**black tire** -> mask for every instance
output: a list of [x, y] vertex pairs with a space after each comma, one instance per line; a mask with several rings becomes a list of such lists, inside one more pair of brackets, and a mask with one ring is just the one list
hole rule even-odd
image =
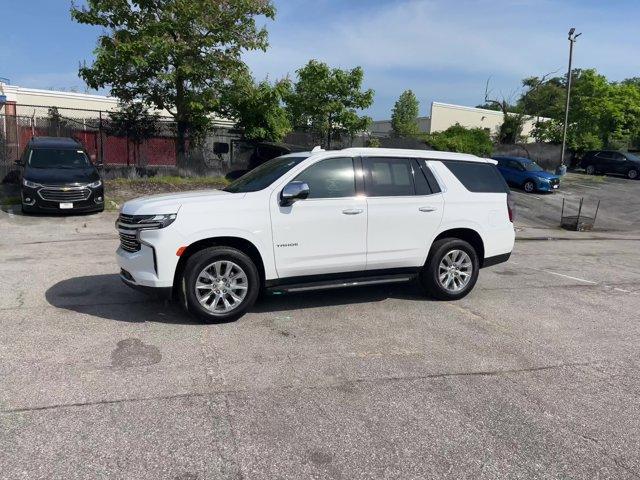
[[637, 169], [633, 168], [627, 172], [627, 176], [628, 178], [633, 180], [638, 179], [639, 173]]
[[[205, 323], [220, 323], [234, 320], [242, 316], [255, 303], [261, 287], [259, 273], [253, 261], [243, 252], [234, 248], [222, 246], [205, 248], [191, 256], [187, 261], [179, 286], [181, 304], [192, 314]], [[203, 270], [209, 265], [219, 261], [226, 262], [231, 262], [241, 269], [246, 276], [247, 282], [247, 289], [245, 297], [231, 310], [227, 312], [212, 311], [201, 305], [195, 293], [198, 277]]]
[[536, 186], [534, 181], [532, 180], [526, 180], [523, 185], [523, 189], [528, 193], [534, 193], [536, 190]]
[[594, 175], [596, 172], [595, 167], [592, 165], [588, 165], [587, 167], [586, 165], [585, 171], [587, 175]]
[[[420, 281], [427, 294], [431, 297], [440, 300], [456, 300], [465, 297], [474, 287], [478, 277], [479, 271], [479, 261], [477, 253], [473, 247], [466, 241], [456, 238], [444, 238], [433, 243], [429, 256], [420, 275]], [[472, 265], [472, 269], [469, 280], [464, 287], [458, 291], [454, 292], [445, 288], [441, 283], [439, 278], [440, 274], [440, 265], [446, 255], [450, 252], [456, 250], [460, 250], [465, 252], [469, 256]]]

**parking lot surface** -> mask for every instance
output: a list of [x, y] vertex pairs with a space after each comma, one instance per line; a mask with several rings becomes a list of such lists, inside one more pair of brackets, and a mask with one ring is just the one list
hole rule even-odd
[[[486, 478], [638, 478], [640, 474], [640, 316], [640, 244], [633, 218], [608, 239], [588, 236], [579, 241], [540, 241], [536, 235], [521, 235], [510, 262], [482, 271], [476, 289], [465, 299], [452, 303], [429, 301], [412, 285], [383, 286], [268, 297], [237, 322], [204, 326], [185, 316], [177, 306], [149, 298], [120, 284], [115, 263], [114, 214], [67, 217], [23, 217], [6, 208], [0, 217], [0, 479], [94, 478], [177, 479], [243, 478], [247, 479]], [[546, 227], [544, 215], [537, 219], [533, 199], [519, 199], [522, 232]], [[623, 218], [620, 208], [610, 205], [604, 211]], [[544, 202], [558, 202], [559, 195], [546, 197]], [[622, 187], [638, 190], [640, 182]]]

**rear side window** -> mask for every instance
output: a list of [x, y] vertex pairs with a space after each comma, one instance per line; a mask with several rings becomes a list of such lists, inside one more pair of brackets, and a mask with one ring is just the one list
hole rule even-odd
[[368, 157], [362, 159], [366, 175], [365, 180], [366, 191], [367, 195], [374, 197], [383, 196], [410, 196], [415, 195], [413, 179], [413, 172], [409, 158]]
[[509, 193], [509, 189], [504, 179], [495, 166], [490, 163], [444, 160], [441, 161], [469, 191], [479, 193]]
[[351, 197], [356, 195], [355, 184], [355, 176], [352, 158], [333, 158], [331, 159], [323, 160], [309, 167], [296, 177], [295, 180], [307, 183], [309, 187], [309, 199], [318, 198], [332, 198]]

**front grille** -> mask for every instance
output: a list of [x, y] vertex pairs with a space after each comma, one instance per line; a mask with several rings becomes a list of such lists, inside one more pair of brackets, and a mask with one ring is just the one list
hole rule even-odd
[[137, 238], [136, 234], [126, 234], [122, 232], [119, 232], [120, 240], [120, 244], [123, 250], [130, 252], [135, 252], [140, 251], [141, 245]]
[[75, 202], [87, 200], [91, 194], [91, 190], [85, 187], [59, 187], [47, 186], [38, 190], [38, 193], [41, 198], [46, 201], [61, 202]]
[[138, 232], [141, 230], [149, 230], [161, 228], [162, 224], [163, 223], [152, 220], [158, 215], [127, 215], [121, 213], [116, 223], [116, 227], [119, 233], [121, 242], [121, 247], [125, 250], [131, 252], [136, 252], [140, 250], [141, 244], [138, 238]]

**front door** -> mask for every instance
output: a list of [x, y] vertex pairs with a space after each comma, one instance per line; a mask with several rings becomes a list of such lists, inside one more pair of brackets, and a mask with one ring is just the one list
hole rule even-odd
[[365, 198], [356, 195], [355, 177], [353, 159], [349, 157], [324, 159], [312, 165], [298, 175], [294, 180], [304, 182], [309, 185], [309, 195], [307, 199], [297, 201], [290, 206], [281, 206], [279, 200], [281, 189], [274, 191], [271, 200], [271, 217], [273, 232], [273, 245], [277, 271], [280, 278], [335, 273], [361, 271], [365, 269], [366, 253], [367, 204]]
[[396, 157], [362, 157], [365, 176], [365, 191], [367, 196], [368, 212], [367, 245], [367, 270], [374, 270], [421, 266], [426, 258], [429, 247], [440, 225], [443, 214], [443, 198], [440, 192], [434, 194], [421, 168], [427, 168], [426, 162], [422, 167], [415, 159]]

